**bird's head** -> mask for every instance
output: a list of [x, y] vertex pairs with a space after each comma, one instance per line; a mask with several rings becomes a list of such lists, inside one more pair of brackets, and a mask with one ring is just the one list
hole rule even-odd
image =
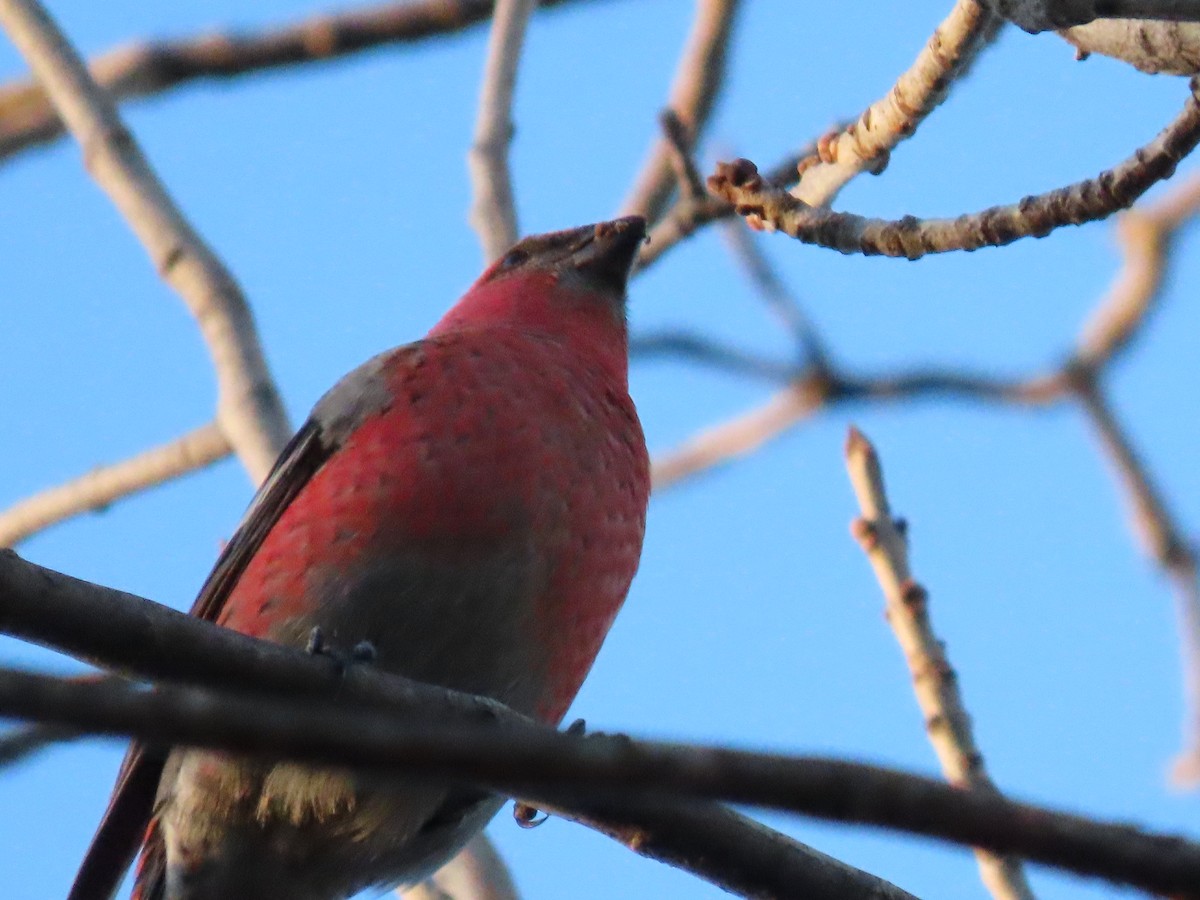
[[628, 349], [625, 316], [626, 285], [634, 260], [647, 232], [644, 218], [631, 216], [572, 229], [526, 237], [490, 266], [434, 328], [431, 335], [472, 328], [511, 327], [563, 339], [583, 352], [598, 353], [624, 373]]

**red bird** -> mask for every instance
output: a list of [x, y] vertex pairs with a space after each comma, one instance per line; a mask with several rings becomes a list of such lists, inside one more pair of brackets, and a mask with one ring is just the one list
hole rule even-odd
[[[640, 558], [649, 490], [648, 462], [642, 431], [627, 389], [626, 282], [646, 227], [640, 216], [525, 239], [489, 268], [423, 340], [383, 353], [352, 372], [323, 397], [281, 456], [199, 594], [193, 614], [250, 635], [302, 648], [318, 628], [325, 645], [341, 653], [369, 641], [379, 668], [418, 680], [488, 696], [548, 723], [558, 723], [575, 697], [629, 588]], [[503, 801], [480, 792], [364, 779], [349, 770], [261, 762], [209, 751], [178, 749], [162, 754], [134, 745], [126, 759], [109, 806], [70, 895], [73, 900], [111, 898], [140, 841], [145, 840], [133, 895], [140, 900], [338, 900], [368, 887], [417, 882], [439, 867], [487, 823]]]

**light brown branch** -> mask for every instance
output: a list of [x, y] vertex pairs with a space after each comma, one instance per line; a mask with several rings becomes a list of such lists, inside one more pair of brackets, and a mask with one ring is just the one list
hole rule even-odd
[[739, 457], [750, 454], [766, 443], [815, 413], [825, 403], [825, 395], [821, 385], [809, 379], [798, 381], [774, 395], [765, 404], [698, 433], [676, 449], [656, 456], [651, 463], [651, 477], [654, 490], [659, 491]]
[[[675, 114], [686, 129], [694, 146], [702, 135], [725, 76], [727, 48], [742, 0], [697, 0], [695, 18], [684, 50], [678, 63], [666, 106]], [[620, 215], [641, 214], [652, 227], [661, 217], [674, 187], [669, 144], [665, 138], [657, 135], [652, 143], [648, 156], [621, 207]]]
[[292, 431], [263, 356], [250, 310], [233, 276], [178, 210], [120, 119], [111, 101], [90, 77], [75, 51], [36, 0], [1, 0], [0, 22], [22, 53], [82, 149], [87, 169], [120, 211], [145, 248], [160, 275], [180, 294], [200, 326], [216, 370], [218, 385], [217, 422], [256, 484], [264, 478]]
[[[701, 197], [679, 197], [650, 232], [647, 242], [641, 247], [635, 268], [635, 275], [653, 264], [667, 251], [705, 226], [713, 222], [733, 217], [736, 212], [733, 205], [711, 194]], [[794, 183], [796, 168], [800, 161], [815, 152], [815, 142], [786, 158], [765, 176], [772, 184], [783, 186]]]
[[515, 85], [527, 23], [535, 4], [534, 0], [498, 0], [489, 38], [474, 138], [468, 157], [468, 167], [471, 177], [473, 201], [469, 219], [480, 240], [486, 263], [496, 259], [517, 241], [518, 227], [507, 154], [514, 131], [511, 112]]
[[[853, 522], [852, 531], [871, 564], [885, 599], [886, 617], [902, 649], [911, 674], [917, 701], [925, 718], [926, 730], [947, 780], [954, 785], [1000, 794], [986, 772], [983, 757], [974, 739], [970, 717], [958, 688], [958, 679], [941, 642], [934, 633], [929, 616], [927, 592], [911, 575], [906, 534], [892, 517], [877, 451], [863, 434], [851, 426], [845, 446], [846, 468], [862, 514]], [[975, 850], [983, 882], [996, 900], [1033, 900], [1020, 860], [979, 849]]]
[[1178, 163], [1200, 142], [1200, 81], [1193, 81], [1190, 94], [1182, 112], [1161, 134], [1127, 160], [1094, 178], [1011, 204], [951, 219], [919, 219], [910, 215], [898, 220], [869, 219], [850, 213], [839, 213], [807, 204], [763, 179], [752, 162], [744, 160], [720, 164], [708, 181], [710, 189], [737, 208], [752, 226], [781, 231], [798, 240], [848, 254], [881, 255], [917, 259], [927, 254], [1002, 246], [1024, 237], [1043, 237], [1060, 226], [1096, 221], [1130, 205], [1155, 183], [1170, 176]]
[[915, 133], [922, 121], [945, 100], [953, 83], [967, 72], [977, 55], [995, 39], [1004, 21], [977, 0], [957, 0], [947, 18], [940, 24], [908, 70], [902, 74], [886, 95], [866, 109], [853, 124], [822, 139], [818, 144], [816, 158], [801, 163], [799, 183], [792, 191], [793, 196], [811, 206], [827, 206], [848, 182], [865, 170], [879, 174], [887, 164], [892, 149]]
[[830, 365], [828, 352], [819, 333], [799, 302], [776, 271], [759, 245], [757, 236], [734, 221], [722, 226], [722, 233], [731, 249], [735, 259], [743, 269], [769, 309], [796, 342], [801, 358], [818, 371], [828, 372]]
[[99, 467], [80, 477], [41, 492], [0, 512], [0, 547], [12, 546], [50, 525], [83, 513], [102, 510], [117, 500], [214, 463], [230, 453], [230, 444], [216, 424], [209, 424], [164, 445], [150, 449], [116, 464]]
[[1143, 325], [1159, 298], [1173, 237], [1177, 231], [1193, 217], [1200, 206], [1200, 173], [1194, 173], [1157, 203], [1137, 207], [1122, 214], [1116, 222], [1116, 231], [1123, 258], [1122, 269], [1081, 330], [1076, 349], [1076, 364], [1094, 370], [1107, 365], [1123, 351]]
[[688, 127], [673, 110], [668, 108], [660, 114], [659, 121], [667, 147], [669, 160], [681, 197], [690, 201], [699, 201], [708, 196], [704, 180], [697, 167], [693, 157], [694, 137]]
[[1130, 527], [1146, 554], [1157, 563], [1170, 580], [1176, 593], [1182, 649], [1184, 690], [1189, 712], [1185, 723], [1184, 750], [1176, 762], [1174, 776], [1180, 783], [1194, 785], [1200, 781], [1200, 579], [1200, 560], [1195, 547], [1186, 539], [1144, 462], [1135, 449], [1098, 383], [1087, 378], [1079, 383], [1079, 397], [1090, 423], [1123, 491]]
[[850, 402], [881, 401], [895, 402], [933, 396], [943, 396], [985, 403], [1003, 403], [1024, 406], [1040, 406], [1064, 400], [1071, 394], [1071, 382], [1059, 373], [1033, 376], [1024, 380], [1008, 380], [950, 370], [931, 369], [865, 376], [838, 370], [823, 372], [810, 370], [760, 406], [702, 430], [675, 449], [655, 456], [651, 467], [654, 489], [661, 490], [750, 454], [826, 408]]
[[[89, 62], [90, 72], [114, 102], [159, 94], [200, 79], [228, 79], [284, 67], [294, 68], [335, 59], [387, 45], [413, 42], [440, 36], [451, 35], [486, 21], [491, 15], [493, 0], [409, 0], [365, 5], [251, 33], [216, 33], [175, 40], [137, 43], [110, 51]], [[56, 139], [63, 134], [63, 125], [43, 89], [33, 82], [16, 82], [0, 87], [0, 162], [18, 152]], [[540, 0], [543, 8], [565, 5], [570, 0]]]

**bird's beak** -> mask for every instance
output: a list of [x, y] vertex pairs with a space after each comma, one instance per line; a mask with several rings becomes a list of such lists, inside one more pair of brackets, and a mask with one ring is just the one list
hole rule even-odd
[[629, 216], [580, 228], [581, 245], [571, 254], [570, 265], [595, 287], [620, 294], [624, 294], [628, 278], [639, 249], [646, 236], [646, 220], [640, 216]]

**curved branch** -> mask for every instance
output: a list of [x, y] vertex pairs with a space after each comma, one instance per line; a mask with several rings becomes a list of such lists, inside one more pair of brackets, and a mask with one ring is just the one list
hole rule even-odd
[[36, 0], [0, 0], [0, 22], [23, 54], [83, 151], [85, 166], [120, 211], [145, 248], [160, 275], [180, 294], [195, 318], [206, 341], [217, 374], [218, 390], [217, 422], [256, 484], [264, 478], [292, 432], [262, 352], [251, 312], [235, 279], [177, 208], [120, 119], [113, 104], [92, 79], [65, 37]]
[[854, 123], [821, 139], [817, 147], [817, 157], [800, 163], [800, 182], [792, 191], [793, 196], [812, 206], [827, 206], [848, 182], [865, 170], [877, 174], [886, 167], [892, 149], [913, 135], [925, 118], [945, 100], [953, 83], [966, 73], [980, 52], [994, 41], [1004, 21], [977, 0], [957, 0], [951, 12], [937, 28], [908, 70], [901, 75], [885, 96], [868, 107]]
[[718, 798], [837, 821], [870, 824], [1033, 859], [1059, 868], [1182, 898], [1200, 898], [1200, 843], [1009, 801], [990, 793], [959, 788], [908, 773], [834, 759], [754, 753], [712, 746], [683, 746], [600, 736], [579, 737], [542, 728], [500, 729], [486, 725], [445, 725], [390, 717], [337, 700], [295, 700], [205, 689], [165, 686], [150, 692], [112, 680], [96, 684], [0, 669], [0, 715], [57, 724], [97, 734], [131, 736], [155, 744], [181, 744], [317, 764], [357, 766], [432, 780], [469, 781], [537, 803], [551, 793], [651, 802]]
[[[493, 0], [408, 0], [367, 5], [250, 33], [216, 33], [181, 39], [139, 43], [109, 51], [88, 63], [93, 77], [114, 102], [159, 94], [201, 79], [230, 79], [276, 68], [295, 67], [336, 59], [388, 45], [407, 43], [457, 33], [486, 21], [491, 16]], [[29, 148], [58, 139], [65, 130], [43, 88], [32, 82], [16, 82], [0, 87], [0, 162]], [[541, 8], [563, 5], [569, 0], [539, 0]]]
[[951, 219], [919, 219], [910, 215], [898, 220], [871, 219], [849, 213], [839, 213], [804, 203], [761, 177], [752, 161], [744, 160], [720, 164], [708, 181], [709, 188], [731, 204], [756, 227], [781, 231], [801, 241], [848, 254], [881, 255], [915, 260], [927, 254], [1003, 246], [1025, 237], [1044, 237], [1056, 228], [1099, 220], [1129, 206], [1156, 182], [1172, 175], [1178, 163], [1200, 143], [1200, 80], [1194, 80], [1184, 109], [1163, 132], [1127, 160], [1094, 178], [1010, 204]]
[[0, 547], [12, 546], [50, 525], [86, 512], [101, 511], [114, 501], [165, 482], [223, 459], [231, 452], [229, 442], [216, 424], [208, 424], [169, 443], [152, 448], [122, 462], [96, 468], [84, 475], [18, 502], [0, 514]]

